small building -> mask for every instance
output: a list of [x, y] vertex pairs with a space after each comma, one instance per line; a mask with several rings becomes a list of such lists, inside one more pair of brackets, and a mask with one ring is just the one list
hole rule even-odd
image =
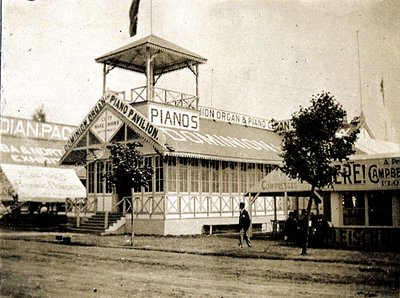
[[[238, 221], [239, 205], [248, 189], [272, 170], [280, 161], [279, 153], [281, 138], [271, 130], [270, 121], [246, 115], [200, 106], [199, 89], [199, 66], [206, 62], [205, 58], [154, 35], [150, 35], [100, 57], [95, 60], [103, 65], [103, 95], [82, 121], [65, 146], [65, 152], [60, 162], [64, 165], [84, 164], [87, 169], [87, 199], [95, 202], [98, 212], [121, 212], [124, 217], [133, 204], [135, 233], [167, 235], [198, 234], [224, 226], [235, 227]], [[119, 198], [103, 177], [112, 167], [107, 146], [114, 142], [125, 143], [138, 142], [146, 164], [153, 167], [154, 173], [150, 186], [145, 189], [133, 190], [130, 198]], [[127, 91], [106, 91], [106, 75], [115, 68], [129, 70], [145, 75], [146, 84]], [[194, 74], [195, 92], [191, 95], [154, 86], [161, 76], [179, 70]], [[253, 213], [253, 226], [261, 228], [273, 218], [273, 198], [260, 198]]]
[[[383, 141], [372, 139], [363, 130], [355, 146], [365, 152], [350, 157], [349, 161], [335, 164], [343, 174], [336, 177], [333, 184], [333, 188], [325, 188], [317, 192], [323, 203], [319, 206], [312, 205], [314, 214], [322, 213], [331, 224], [334, 230], [329, 244], [336, 247], [374, 249], [399, 249], [400, 243], [400, 145]], [[306, 208], [305, 200], [307, 201], [310, 194], [311, 186], [305, 183], [290, 179], [280, 171], [276, 170], [265, 177], [249, 190], [249, 196], [253, 199], [262, 196], [272, 196], [284, 200], [285, 209], [276, 211], [275, 219], [284, 220], [290, 211]]]

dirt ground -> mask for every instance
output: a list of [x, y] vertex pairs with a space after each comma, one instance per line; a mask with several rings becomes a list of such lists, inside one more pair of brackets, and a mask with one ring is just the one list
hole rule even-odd
[[[286, 246], [279, 242], [262, 239], [253, 239], [253, 248], [237, 248], [236, 238], [215, 236], [181, 237], [159, 237], [141, 236], [135, 237], [133, 249], [129, 244], [130, 237], [118, 236], [92, 236], [94, 235], [2, 231], [0, 235], [1, 281], [1, 297], [290, 297], [399, 297], [399, 288], [400, 256], [395, 253], [380, 253], [322, 249], [309, 249], [308, 256], [300, 256], [299, 248]], [[56, 235], [71, 236], [71, 243], [65, 244], [55, 239]]]

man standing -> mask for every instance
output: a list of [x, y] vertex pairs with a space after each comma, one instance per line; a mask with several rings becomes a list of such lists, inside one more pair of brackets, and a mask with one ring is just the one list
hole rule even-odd
[[248, 247], [252, 247], [252, 245], [247, 233], [248, 230], [250, 226], [251, 222], [248, 212], [244, 209], [245, 205], [245, 203], [244, 202], [240, 202], [239, 207], [240, 207], [239, 226], [239, 231], [240, 235], [239, 242], [239, 246], [241, 249], [243, 242], [243, 240], [245, 240]]

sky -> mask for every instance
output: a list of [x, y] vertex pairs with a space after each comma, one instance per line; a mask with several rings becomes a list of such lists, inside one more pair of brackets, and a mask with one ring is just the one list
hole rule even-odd
[[[288, 0], [140, 0], [137, 36], [129, 37], [129, 8], [132, 0], [70, 0], [66, 1], [48, 0], [2, 0], [1, 115], [30, 119], [36, 108], [43, 106], [49, 122], [77, 125], [102, 95], [102, 65], [95, 62], [95, 58], [152, 33], [207, 58], [207, 63], [200, 66], [200, 105], [236, 112], [267, 119], [287, 119], [302, 106], [308, 106], [313, 95], [328, 90], [342, 104], [349, 117], [359, 116], [362, 109], [374, 137], [400, 143], [400, 3], [395, 0], [348, 0], [344, 1]], [[195, 94], [195, 78], [189, 70], [168, 74], [157, 83], [157, 87]], [[115, 69], [107, 76], [107, 88], [118, 91], [145, 85], [145, 76]], [[380, 87], [383, 80], [383, 93]]]

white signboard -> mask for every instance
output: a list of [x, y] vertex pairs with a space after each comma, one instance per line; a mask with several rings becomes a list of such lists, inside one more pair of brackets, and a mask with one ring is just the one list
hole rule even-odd
[[148, 113], [150, 121], [155, 124], [162, 127], [167, 127], [176, 128], [195, 131], [199, 131], [199, 112], [186, 109], [181, 109], [176, 107], [164, 106], [153, 105], [149, 105], [149, 109]]
[[104, 142], [108, 143], [114, 136], [124, 123], [110, 110], [105, 110], [100, 116], [96, 122], [92, 125], [91, 130], [104, 144]]
[[200, 107], [200, 117], [206, 119], [211, 119], [211, 120], [227, 122], [234, 124], [238, 124], [270, 130], [273, 130], [271, 121], [264, 119], [250, 116], [233, 112], [227, 111], [206, 107]]
[[15, 118], [11, 117], [2, 116], [0, 119], [0, 134], [4, 134], [21, 137], [51, 140], [64, 141], [68, 140], [75, 127], [66, 125], [58, 124], [37, 122], [32, 120], [22, 119]]

